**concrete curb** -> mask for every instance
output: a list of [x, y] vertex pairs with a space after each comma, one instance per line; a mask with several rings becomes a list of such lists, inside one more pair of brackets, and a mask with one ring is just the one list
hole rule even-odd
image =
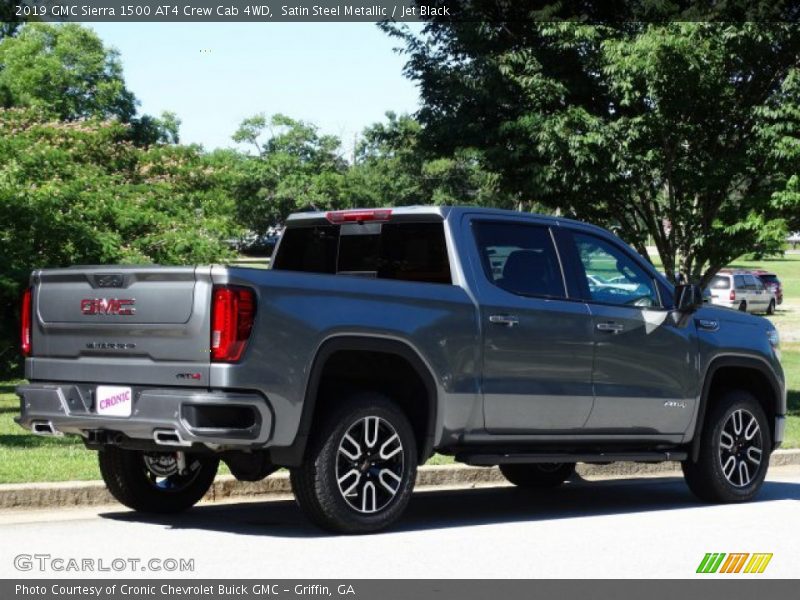
[[[81, 507], [114, 504], [115, 502], [101, 481], [72, 481], [54, 483], [0, 484], [0, 509], [29, 509], [67, 507]], [[496, 467], [492, 468], [476, 467], [457, 464], [449, 465], [423, 466], [419, 469], [416, 486], [420, 489], [442, 487], [473, 487], [505, 483], [505, 479]], [[239, 482], [229, 475], [219, 476], [205, 498], [203, 502], [217, 502], [234, 499], [290, 497], [292, 492], [287, 472], [281, 471], [259, 482]], [[609, 465], [579, 464], [577, 471], [581, 477], [588, 480], [675, 474], [681, 471], [677, 462], [653, 463], [613, 463]], [[771, 467], [800, 465], [800, 449], [778, 450], [771, 456]]]

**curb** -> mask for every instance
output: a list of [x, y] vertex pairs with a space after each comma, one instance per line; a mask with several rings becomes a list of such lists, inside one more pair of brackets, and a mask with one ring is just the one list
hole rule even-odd
[[[72, 481], [54, 483], [0, 484], [0, 509], [33, 509], [98, 506], [116, 503], [106, 489], [102, 481]], [[483, 485], [505, 484], [505, 480], [497, 467], [487, 468], [456, 464], [424, 466], [419, 469], [416, 484], [417, 488], [475, 487]], [[288, 473], [281, 471], [257, 482], [240, 482], [230, 475], [219, 476], [203, 500], [205, 502], [220, 502], [225, 500], [264, 497], [263, 499], [292, 496]], [[579, 464], [576, 472], [583, 478], [589, 480], [648, 476], [681, 472], [678, 462], [653, 463], [626, 463], [622, 462], [607, 465]], [[800, 449], [777, 450], [771, 457], [770, 467], [800, 465]]]

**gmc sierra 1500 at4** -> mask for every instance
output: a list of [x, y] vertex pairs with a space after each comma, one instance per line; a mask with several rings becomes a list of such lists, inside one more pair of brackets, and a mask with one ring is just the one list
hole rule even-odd
[[296, 214], [288, 221], [269, 270], [221, 266], [99, 266], [36, 270], [22, 305], [22, 341], [28, 384], [18, 386], [21, 425], [40, 435], [78, 434], [99, 456], [100, 471], [113, 496], [138, 511], [171, 512], [186, 509], [202, 499], [223, 460], [238, 479], [257, 480], [287, 466], [298, 503], [313, 522], [333, 532], [371, 532], [386, 527], [399, 517], [409, 501], [418, 467], [436, 451], [472, 465], [497, 465], [513, 485], [536, 488], [559, 485], [569, 478], [576, 462], [681, 461], [688, 485], [699, 498], [715, 503], [751, 500], [763, 484], [771, 453], [782, 440], [787, 405], [777, 331], [765, 318], [704, 304], [697, 285], [673, 286], [647, 262], [615, 236], [597, 227], [561, 218], [469, 207], [415, 207]]

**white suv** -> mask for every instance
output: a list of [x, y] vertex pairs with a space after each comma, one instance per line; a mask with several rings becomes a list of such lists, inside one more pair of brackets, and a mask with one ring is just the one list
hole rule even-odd
[[746, 271], [720, 271], [712, 280], [708, 287], [711, 294], [711, 303], [752, 313], [761, 312], [770, 315], [775, 313], [776, 300], [774, 294], [767, 289], [759, 277]]

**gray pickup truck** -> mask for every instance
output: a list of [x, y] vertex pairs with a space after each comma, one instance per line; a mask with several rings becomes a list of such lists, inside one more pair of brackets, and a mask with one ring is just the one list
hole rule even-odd
[[566, 219], [479, 208], [415, 207], [296, 214], [288, 222], [268, 270], [233, 267], [94, 266], [35, 271], [22, 305], [22, 341], [28, 384], [18, 386], [21, 425], [39, 435], [78, 434], [88, 448], [98, 450], [101, 474], [114, 497], [139, 512], [173, 512], [189, 508], [205, 495], [222, 460], [239, 480], [259, 480], [280, 467], [288, 467], [297, 501], [311, 520], [327, 530], [356, 533], [379, 530], [397, 520], [409, 501], [418, 467], [436, 451], [471, 465], [498, 466], [511, 483], [527, 488], [555, 487], [569, 478], [576, 463], [681, 461], [688, 485], [699, 498], [715, 503], [751, 500], [763, 484], [771, 453], [783, 438], [786, 398], [777, 332], [767, 319], [704, 304], [697, 285], [674, 286], [629, 247], [604, 229]]

